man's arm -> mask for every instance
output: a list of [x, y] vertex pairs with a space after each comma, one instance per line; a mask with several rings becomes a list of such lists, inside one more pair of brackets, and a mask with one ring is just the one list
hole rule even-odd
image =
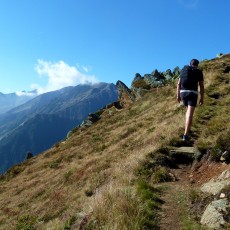
[[200, 97], [199, 104], [202, 105], [204, 101], [204, 81], [199, 81], [200, 93]]
[[181, 83], [181, 78], [179, 78], [177, 85], [177, 100], [180, 104], [181, 99], [180, 95]]

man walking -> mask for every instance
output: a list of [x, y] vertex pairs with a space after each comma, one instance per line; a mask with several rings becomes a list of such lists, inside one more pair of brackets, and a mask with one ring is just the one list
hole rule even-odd
[[187, 141], [189, 140], [189, 136], [188, 136], [192, 123], [193, 115], [197, 104], [198, 94], [198, 86], [199, 84], [200, 92], [200, 97], [199, 104], [201, 105], [203, 104], [204, 96], [204, 82], [203, 75], [202, 71], [198, 69], [199, 61], [196, 59], [192, 59], [189, 65], [184, 66], [182, 70], [181, 71], [177, 86], [177, 101], [180, 103], [182, 100], [187, 109], [185, 117], [185, 128], [183, 137], [183, 141]]

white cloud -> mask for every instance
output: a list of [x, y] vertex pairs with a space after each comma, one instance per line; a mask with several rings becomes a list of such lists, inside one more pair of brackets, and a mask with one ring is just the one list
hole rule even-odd
[[178, 2], [178, 3], [187, 8], [196, 8], [200, 0], [177, 0]]
[[[48, 81], [46, 86], [44, 87], [40, 86], [36, 84], [32, 84], [31, 87], [33, 89], [37, 89], [39, 94], [43, 93], [60, 89], [64, 87], [70, 86], [74, 86], [80, 84], [93, 84], [98, 82], [98, 81], [94, 75], [87, 75], [79, 71], [79, 66], [70, 66], [63, 61], [60, 61], [55, 63], [49, 62], [39, 59], [35, 67], [36, 72], [41, 76], [45, 76], [48, 77]], [[86, 74], [89, 70], [89, 68], [83, 67], [82, 67]]]

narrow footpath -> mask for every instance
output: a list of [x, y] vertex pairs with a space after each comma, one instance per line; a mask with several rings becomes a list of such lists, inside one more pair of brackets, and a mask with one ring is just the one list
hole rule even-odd
[[[204, 183], [208, 181], [212, 178], [218, 175], [225, 170], [230, 167], [226, 164], [222, 164], [214, 162], [209, 161], [206, 159], [200, 160], [199, 162], [195, 160], [199, 153], [194, 147], [181, 147], [175, 148], [171, 152], [177, 156], [177, 167], [169, 170], [174, 175], [175, 181], [169, 182], [159, 183], [159, 187], [163, 188], [163, 191], [161, 197], [163, 201], [159, 215], [159, 230], [184, 230], [188, 229], [201, 230], [207, 229], [199, 224], [200, 220], [199, 214], [196, 221], [194, 218], [195, 217], [191, 212], [191, 199], [195, 198], [198, 192], [200, 192], [200, 186]], [[193, 156], [192, 162], [190, 157], [186, 158], [186, 156]]]
[[161, 186], [165, 187], [164, 191], [161, 198], [164, 202], [162, 206], [162, 208], [159, 214], [160, 218], [160, 222], [159, 226], [161, 230], [178, 230], [182, 229], [182, 222], [183, 222], [186, 215], [187, 210], [185, 206], [186, 204], [188, 194], [192, 187], [192, 185], [189, 180], [189, 176], [191, 168], [191, 166], [188, 166], [180, 165], [178, 169], [173, 170], [173, 172], [177, 180], [178, 181], [170, 182], [166, 182], [161, 185]]
[[[189, 196], [192, 190], [196, 189], [193, 179], [192, 166], [193, 160], [197, 154], [198, 154], [197, 150], [193, 147], [181, 147], [177, 148], [174, 148], [174, 150], [171, 150], [173, 153], [178, 154], [177, 164], [177, 168], [173, 169], [169, 169], [174, 176], [175, 180], [172, 182], [165, 182], [158, 185], [163, 187], [163, 192], [161, 198], [164, 202], [159, 213], [159, 220], [160, 220], [159, 224], [160, 230], [176, 230], [185, 229], [188, 224], [189, 214]], [[184, 156], [190, 156], [187, 158]]]

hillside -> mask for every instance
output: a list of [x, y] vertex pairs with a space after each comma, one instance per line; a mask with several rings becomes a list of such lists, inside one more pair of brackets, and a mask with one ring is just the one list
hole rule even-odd
[[82, 122], [88, 115], [88, 114], [100, 109], [107, 104], [112, 102], [118, 98], [117, 90], [115, 84], [101, 83], [91, 85], [79, 85], [72, 87], [68, 87], [55, 91], [42, 94], [24, 104], [14, 108], [4, 114], [0, 114], [0, 174], [4, 173], [4, 172], [15, 164], [22, 162], [26, 157], [27, 152], [32, 152], [34, 156], [43, 151], [48, 149], [57, 142], [65, 138], [68, 132]]
[[[203, 106], [198, 106], [195, 115], [192, 130], [192, 139], [189, 147], [196, 147], [201, 154], [199, 158], [191, 159], [187, 156], [178, 155], [170, 156], [170, 149], [185, 145], [181, 140], [184, 126], [184, 108], [176, 102], [176, 80], [168, 81], [163, 87], [145, 87], [142, 95], [134, 100], [123, 93], [121, 103], [124, 108], [109, 107], [101, 111], [99, 120], [89, 127], [85, 126], [74, 129], [69, 138], [56, 144], [48, 150], [10, 169], [0, 180], [0, 229], [116, 229], [179, 229], [172, 227], [175, 226], [181, 229], [208, 229], [200, 226], [200, 216], [195, 216], [202, 212], [208, 201], [216, 198], [210, 195], [204, 197], [198, 190], [200, 184], [208, 181], [225, 169], [230, 169], [228, 162], [221, 163], [219, 155], [230, 148], [230, 129], [229, 116], [230, 94], [230, 54], [215, 59], [202, 61], [199, 67], [203, 70], [205, 81], [205, 101]], [[229, 200], [230, 188], [226, 187], [224, 192]], [[143, 86], [143, 79], [138, 77], [139, 81], [135, 86]], [[177, 199], [177, 192], [184, 194], [183, 198]], [[193, 178], [192, 183], [189, 177], [192, 172]], [[159, 212], [166, 207], [164, 214]], [[193, 172], [195, 161], [197, 169]], [[174, 176], [179, 178], [178, 182], [174, 180]], [[167, 208], [167, 204], [174, 209]], [[226, 216], [229, 217], [229, 208]], [[172, 217], [170, 213], [174, 213]]]

